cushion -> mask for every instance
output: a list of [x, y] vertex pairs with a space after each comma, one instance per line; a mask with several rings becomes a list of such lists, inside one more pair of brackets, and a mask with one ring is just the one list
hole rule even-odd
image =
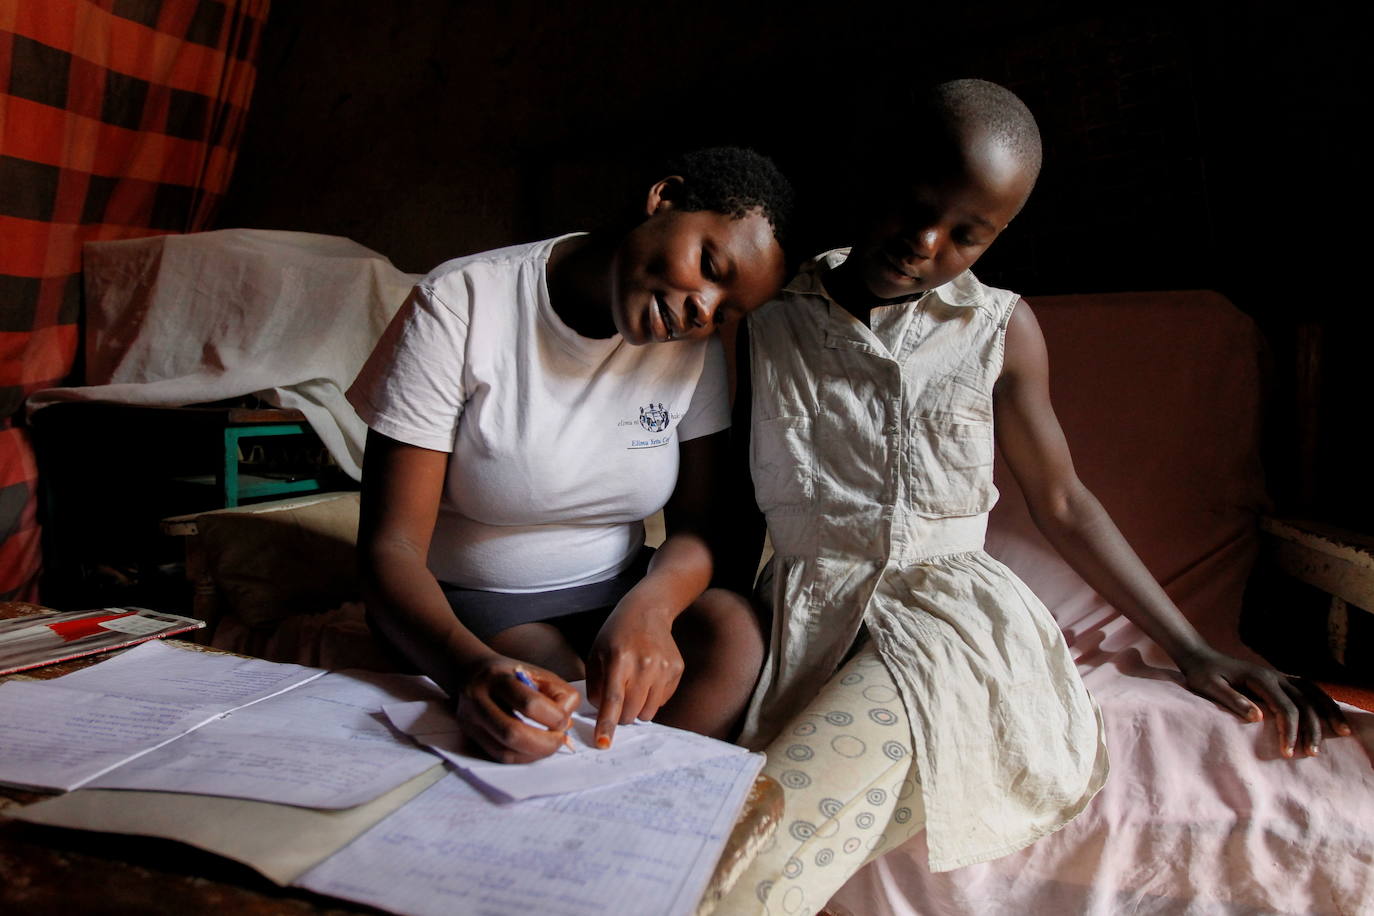
[[360, 495], [354, 492], [282, 501], [274, 505], [205, 513], [197, 519], [205, 575], [217, 592], [220, 615], [231, 615], [250, 627], [271, 627], [289, 616], [315, 613], [336, 607], [361, 595], [355, 556]]

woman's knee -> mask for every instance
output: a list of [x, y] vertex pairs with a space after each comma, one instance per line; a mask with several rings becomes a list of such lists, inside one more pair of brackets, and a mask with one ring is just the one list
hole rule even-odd
[[533, 622], [510, 627], [490, 636], [486, 641], [493, 650], [509, 657], [519, 659], [549, 670], [568, 680], [578, 680], [586, 676], [582, 660], [569, 642], [559, 630], [549, 623]]
[[761, 665], [765, 646], [764, 635], [756, 611], [748, 598], [727, 589], [713, 588], [703, 593], [678, 619], [674, 627], [674, 634], [684, 654], [709, 652], [714, 659], [746, 664]]

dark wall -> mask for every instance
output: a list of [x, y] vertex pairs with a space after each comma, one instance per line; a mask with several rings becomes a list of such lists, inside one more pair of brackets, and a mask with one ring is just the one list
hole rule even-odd
[[[892, 87], [958, 76], [987, 77], [1017, 90], [1039, 117], [1048, 153], [1041, 183], [1027, 209], [979, 267], [984, 280], [1034, 294], [1204, 287], [1219, 289], [1259, 320], [1275, 345], [1279, 444], [1271, 458], [1278, 494], [1290, 506], [1321, 506], [1328, 515], [1369, 519], [1374, 502], [1344, 421], [1359, 405], [1369, 321], [1344, 275], [1353, 262], [1355, 215], [1364, 213], [1351, 123], [1367, 118], [1364, 96], [1357, 97], [1355, 4], [1313, 9], [1245, 3], [1140, 4], [1030, 3], [917, 4], [688, 2], [594, 3], [278, 0], [272, 12], [248, 131], [221, 224], [343, 234], [385, 254], [403, 269], [422, 273], [448, 257], [596, 224], [647, 189], [653, 162], [671, 151], [718, 142], [748, 144], [770, 154], [792, 175], [812, 207], [804, 245], [817, 248], [843, 242], [847, 217], [845, 139], [854, 122], [881, 125], [898, 114], [881, 103]], [[1321, 435], [1304, 441], [1296, 410], [1295, 341], [1325, 333]]]

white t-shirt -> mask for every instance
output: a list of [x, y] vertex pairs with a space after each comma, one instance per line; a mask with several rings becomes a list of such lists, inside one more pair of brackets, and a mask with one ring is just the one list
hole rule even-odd
[[506, 592], [531, 592], [581, 585], [608, 579], [629, 565], [643, 543], [642, 520], [662, 507], [676, 486], [679, 442], [720, 431], [729, 425], [723, 350], [717, 339], [631, 346], [618, 335], [605, 339], [584, 338], [568, 327], [551, 308], [545, 275], [548, 255], [559, 238], [482, 253], [446, 262], [418, 284], [389, 326], [347, 395], [370, 428], [406, 444], [452, 453], [427, 564], [439, 580], [464, 587]]

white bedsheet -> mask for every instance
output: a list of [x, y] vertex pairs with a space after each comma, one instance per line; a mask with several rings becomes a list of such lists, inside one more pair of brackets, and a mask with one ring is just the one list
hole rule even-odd
[[399, 271], [383, 256], [345, 238], [296, 232], [231, 229], [202, 233], [86, 243], [83, 264], [87, 314], [86, 327], [87, 387], [46, 389], [29, 398], [30, 411], [61, 401], [86, 400], [157, 406], [179, 406], [254, 395], [281, 407], [300, 409], [343, 470], [358, 480], [366, 428], [343, 395], [390, 319], [419, 277]]

